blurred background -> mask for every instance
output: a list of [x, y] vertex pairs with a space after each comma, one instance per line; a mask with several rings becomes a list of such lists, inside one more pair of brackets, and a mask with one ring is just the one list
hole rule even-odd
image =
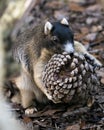
[[[19, 65], [13, 60], [12, 55], [11, 48], [19, 34], [24, 31], [31, 26], [33, 26], [33, 27], [40, 22], [47, 20], [53, 21], [62, 19], [64, 16], [70, 22], [70, 26], [72, 27], [75, 37], [75, 39], [82, 42], [91, 54], [95, 55], [103, 64], [104, 66], [104, 10], [104, 0], [53, 0], [0, 0], [0, 84], [2, 85], [3, 82], [5, 78], [9, 78], [10, 76], [19, 72]], [[102, 75], [103, 75], [104, 78], [104, 72]], [[103, 77], [103, 81], [104, 83], [104, 79]]]

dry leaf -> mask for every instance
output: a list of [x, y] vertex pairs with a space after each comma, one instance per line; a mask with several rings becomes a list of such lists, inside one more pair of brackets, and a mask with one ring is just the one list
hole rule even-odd
[[83, 129], [86, 125], [85, 121], [83, 120], [81, 120], [80, 123], [80, 129]]
[[87, 27], [83, 27], [82, 26], [81, 31], [83, 34], [88, 34], [89, 33], [89, 29]]
[[104, 84], [104, 76], [101, 80], [101, 83]]
[[61, 10], [62, 11], [58, 10], [60, 11], [55, 11], [54, 13], [54, 17], [58, 20], [60, 20], [65, 17], [66, 18], [68, 18], [69, 14], [68, 12]]
[[59, 112], [63, 110], [61, 109], [52, 109], [54, 110], [50, 109], [52, 110], [48, 110], [42, 113], [41, 116], [49, 116], [50, 115], [51, 116], [57, 112]]
[[87, 8], [86, 11], [100, 11], [102, 8], [102, 6], [98, 4], [94, 4], [96, 5], [92, 5]]
[[98, 76], [102, 77], [101, 78], [101, 83], [104, 84], [104, 68], [103, 68], [99, 71], [97, 71]]
[[85, 39], [90, 42], [94, 41], [96, 39], [97, 35], [97, 33], [88, 33], [90, 34], [86, 35]]
[[59, 9], [63, 7], [64, 5], [62, 1], [50, 1], [46, 3], [45, 7], [53, 9]]
[[76, 33], [75, 35], [75, 39], [79, 40], [84, 38], [85, 36], [85, 34], [83, 33]]
[[23, 122], [26, 123], [32, 122], [31, 118], [25, 116], [24, 118], [23, 116]]
[[80, 130], [80, 125], [78, 124], [76, 124], [74, 125], [69, 126], [65, 129], [68, 130]]
[[92, 106], [95, 100], [94, 97], [90, 97], [87, 102], [87, 106], [90, 107]]
[[69, 5], [69, 9], [72, 11], [78, 12], [82, 12], [86, 9], [76, 3], [70, 3]]

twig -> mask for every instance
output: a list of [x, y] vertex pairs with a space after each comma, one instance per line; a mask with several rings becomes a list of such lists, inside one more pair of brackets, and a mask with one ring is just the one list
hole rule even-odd
[[72, 116], [77, 115], [75, 114], [79, 115], [80, 114], [81, 115], [88, 112], [90, 109], [89, 107], [82, 107], [84, 108], [80, 108], [76, 110], [68, 112], [63, 113], [63, 117]]

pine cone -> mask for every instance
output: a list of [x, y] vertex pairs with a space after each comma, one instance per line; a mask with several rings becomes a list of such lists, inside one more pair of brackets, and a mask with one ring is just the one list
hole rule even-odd
[[96, 73], [96, 69], [99, 69], [99, 66], [95, 65], [92, 59], [89, 58], [85, 55], [80, 54], [76, 53], [72, 56], [69, 54], [65, 52], [61, 54], [56, 54], [52, 56], [52, 57], [49, 61], [45, 67], [42, 79], [44, 84], [44, 88], [46, 89], [48, 94], [52, 97], [52, 100], [54, 103], [65, 102], [67, 103], [75, 101], [81, 101], [81, 99], [86, 100], [93, 91], [97, 91], [97, 89], [100, 83]]

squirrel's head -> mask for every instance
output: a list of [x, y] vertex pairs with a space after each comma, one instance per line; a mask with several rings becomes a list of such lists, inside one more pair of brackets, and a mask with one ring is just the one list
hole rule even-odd
[[44, 26], [44, 33], [47, 38], [48, 42], [46, 43], [51, 44], [48, 46], [53, 47], [57, 49], [60, 49], [61, 51], [65, 51], [69, 53], [73, 53], [74, 51], [74, 39], [73, 41], [74, 37], [73, 39], [74, 36], [72, 30], [70, 29], [68, 21], [64, 18], [59, 22], [55, 22], [51, 23], [52, 22], [47, 21]]

